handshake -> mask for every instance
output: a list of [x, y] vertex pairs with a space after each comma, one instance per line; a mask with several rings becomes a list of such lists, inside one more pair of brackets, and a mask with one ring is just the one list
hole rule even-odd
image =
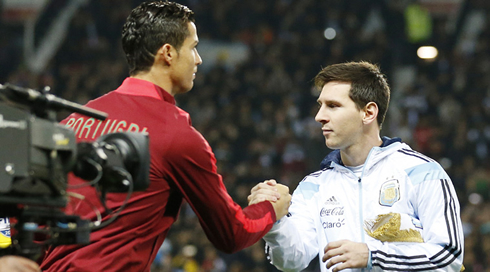
[[251, 205], [264, 201], [270, 201], [275, 211], [276, 217], [276, 221], [288, 214], [288, 210], [291, 202], [291, 196], [289, 192], [289, 188], [282, 184], [278, 184], [275, 180], [271, 179], [272, 180], [267, 180], [258, 184], [251, 189], [251, 193], [248, 197], [248, 204]]

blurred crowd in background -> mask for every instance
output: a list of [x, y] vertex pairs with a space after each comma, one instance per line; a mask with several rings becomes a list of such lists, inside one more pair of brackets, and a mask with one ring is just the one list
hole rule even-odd
[[[382, 0], [279, 0], [257, 1], [233, 0], [177, 0], [196, 12], [196, 23], [202, 47], [197, 46], [204, 61], [197, 74], [193, 91], [176, 97], [178, 106], [189, 112], [194, 125], [210, 143], [218, 161], [218, 170], [222, 175], [227, 189], [237, 203], [246, 207], [249, 191], [256, 183], [272, 178], [289, 186], [292, 192], [304, 176], [319, 169], [321, 159], [328, 154], [320, 127], [314, 120], [318, 90], [314, 88], [312, 80], [322, 67], [339, 62], [364, 60], [378, 64], [387, 77], [392, 89], [392, 102], [381, 134], [390, 137], [400, 137], [414, 149], [439, 161], [451, 177], [459, 197], [465, 236], [465, 271], [490, 271], [490, 7], [489, 1], [442, 1], [450, 4], [436, 7], [426, 4], [439, 1]], [[24, 25], [2, 21], [0, 41], [0, 81], [38, 89], [49, 85], [53, 93], [65, 99], [83, 104], [118, 87], [129, 74], [120, 43], [121, 28], [130, 10], [142, 2], [134, 0], [87, 0], [74, 14], [63, 42], [45, 68], [34, 73], [27, 64], [28, 60], [24, 51]], [[207, 240], [190, 208], [184, 204], [180, 217], [160, 250], [152, 271], [179, 272], [264, 272], [277, 270], [267, 262], [262, 241], [241, 252], [229, 255], [217, 252]], [[39, 41], [48, 30], [53, 17], [70, 1], [52, 0], [37, 20], [35, 38]], [[435, 59], [420, 59], [416, 50], [423, 45], [433, 45], [439, 50]], [[319, 271], [315, 260], [306, 271]], [[60, 119], [69, 113], [60, 113]]]

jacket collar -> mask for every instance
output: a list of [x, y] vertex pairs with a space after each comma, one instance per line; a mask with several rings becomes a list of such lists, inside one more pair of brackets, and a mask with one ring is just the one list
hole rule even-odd
[[[336, 149], [338, 150], [334, 150], [327, 155], [322, 161], [320, 165], [321, 169], [325, 169], [326, 167], [330, 167], [332, 162], [337, 163], [335, 164], [343, 165], [342, 160], [341, 162], [340, 150]], [[393, 138], [388, 138], [390, 137], [383, 136], [382, 139], [382, 143], [379, 148], [383, 148], [397, 142], [401, 142], [401, 139], [397, 137]]]

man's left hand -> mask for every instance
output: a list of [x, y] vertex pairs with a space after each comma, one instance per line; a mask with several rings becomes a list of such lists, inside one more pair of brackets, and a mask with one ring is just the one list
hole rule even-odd
[[341, 240], [328, 243], [324, 250], [323, 262], [327, 262], [326, 267], [330, 268], [335, 265], [336, 265], [333, 269], [334, 272], [349, 268], [366, 268], [369, 257], [369, 250], [366, 243], [361, 243], [355, 242], [348, 240]]

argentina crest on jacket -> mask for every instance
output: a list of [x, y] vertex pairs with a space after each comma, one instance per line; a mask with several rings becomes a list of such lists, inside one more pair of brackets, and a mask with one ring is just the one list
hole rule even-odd
[[387, 206], [390, 207], [399, 200], [400, 200], [400, 188], [399, 181], [396, 179], [390, 179], [385, 182], [382, 185], [380, 189], [379, 204], [383, 206]]

